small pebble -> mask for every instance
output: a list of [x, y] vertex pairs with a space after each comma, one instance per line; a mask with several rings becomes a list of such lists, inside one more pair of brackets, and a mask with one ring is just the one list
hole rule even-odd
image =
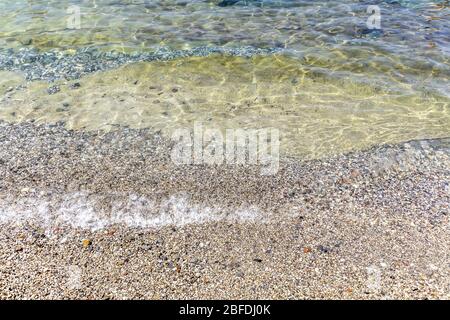
[[85, 248], [89, 247], [92, 243], [91, 240], [87, 239], [83, 239], [82, 242], [82, 246]]
[[78, 82], [76, 82], [70, 85], [69, 86], [70, 89], [77, 89], [81, 87], [81, 84]]
[[56, 94], [56, 93], [60, 92], [60, 87], [59, 85], [56, 85], [52, 86], [47, 89], [47, 93], [50, 95]]

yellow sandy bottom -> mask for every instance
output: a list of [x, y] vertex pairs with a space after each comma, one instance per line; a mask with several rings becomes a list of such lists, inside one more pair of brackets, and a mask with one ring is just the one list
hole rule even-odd
[[[47, 94], [48, 82], [38, 82], [27, 83], [27, 88], [6, 94], [0, 102], [0, 119], [15, 122], [32, 119], [42, 122], [53, 122], [64, 120], [69, 129], [100, 130], [113, 130], [119, 126], [138, 128], [150, 127], [169, 136], [175, 128], [185, 127], [193, 129], [195, 122], [202, 122], [204, 127], [217, 128], [263, 128], [272, 127], [280, 130], [282, 152], [287, 155], [315, 158], [368, 147], [376, 144], [400, 142], [412, 139], [445, 137], [450, 135], [450, 103], [448, 98], [430, 94], [423, 94], [405, 84], [394, 82], [387, 91], [383, 85], [374, 85], [370, 79], [337, 76], [317, 70], [303, 68], [299, 61], [285, 56], [275, 55], [249, 58], [222, 56], [194, 57], [165, 62], [143, 62], [130, 64], [114, 70], [92, 74], [75, 81], [60, 81], [61, 91], [52, 95]], [[11, 82], [20, 83], [20, 76], [8, 73], [7, 80], [0, 81], [0, 90], [4, 95]], [[80, 88], [71, 89], [69, 85], [79, 81]]]

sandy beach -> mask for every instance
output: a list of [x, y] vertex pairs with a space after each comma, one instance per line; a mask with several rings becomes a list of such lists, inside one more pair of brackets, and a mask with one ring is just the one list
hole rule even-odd
[[1, 0], [0, 5], [0, 300], [25, 299], [189, 299], [450, 299], [450, 58], [449, 0], [387, 1], [319, 0], [311, 1], [271, 0], [167, 0], [111, 1]]
[[413, 141], [396, 145], [386, 145], [323, 160], [303, 161], [287, 158], [281, 159], [279, 173], [273, 176], [261, 176], [256, 166], [175, 166], [169, 158], [171, 142], [148, 130], [121, 129], [110, 133], [77, 132], [65, 129], [63, 125], [40, 125], [27, 122], [15, 125], [2, 123], [0, 127], [1, 188], [0, 211], [0, 298], [165, 299], [297, 299], [301, 298], [362, 299], [448, 299], [450, 290], [449, 176], [450, 146], [448, 139]]

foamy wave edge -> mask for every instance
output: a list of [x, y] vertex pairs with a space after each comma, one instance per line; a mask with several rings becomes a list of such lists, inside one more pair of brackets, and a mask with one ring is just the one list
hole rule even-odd
[[268, 215], [254, 206], [242, 207], [232, 210], [218, 206], [205, 206], [194, 203], [187, 194], [178, 194], [156, 201], [149, 197], [131, 193], [107, 193], [99, 194], [80, 191], [56, 196], [46, 196], [45, 192], [17, 197], [12, 195], [5, 196], [0, 199], [0, 225], [21, 226], [28, 224], [38, 225], [48, 230], [60, 227], [68, 227], [86, 230], [95, 231], [117, 225], [134, 228], [161, 228], [167, 226], [182, 226], [190, 224], [200, 224], [219, 221], [242, 222], [256, 221], [263, 222], [268, 219]]

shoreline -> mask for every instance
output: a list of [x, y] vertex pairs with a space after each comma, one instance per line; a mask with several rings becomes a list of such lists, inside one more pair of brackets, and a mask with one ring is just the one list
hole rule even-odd
[[277, 176], [260, 176], [258, 167], [241, 167], [175, 166], [170, 159], [170, 142], [148, 130], [124, 128], [110, 133], [67, 131], [62, 124], [40, 125], [28, 122], [15, 125], [0, 123], [1, 190], [0, 209], [2, 213], [0, 239], [0, 259], [5, 262], [0, 268], [0, 298], [95, 298], [210, 299], [214, 298], [243, 299], [321, 298], [448, 299], [450, 290], [449, 255], [450, 238], [448, 217], [450, 200], [449, 171], [450, 156], [449, 139], [416, 141], [377, 147], [330, 158], [310, 161], [282, 158]]

